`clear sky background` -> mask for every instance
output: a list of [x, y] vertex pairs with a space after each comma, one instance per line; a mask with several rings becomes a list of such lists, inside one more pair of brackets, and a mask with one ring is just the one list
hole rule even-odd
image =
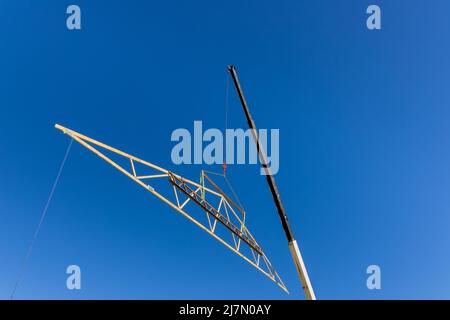
[[[319, 299], [450, 298], [450, 89], [450, 26], [448, 1], [232, 1], [65, 1], [1, 0], [0, 5], [0, 298], [8, 299], [69, 140], [52, 127], [57, 122], [196, 180], [200, 169], [220, 170], [220, 166], [175, 166], [171, 161], [171, 132], [178, 127], [192, 129], [194, 120], [202, 120], [205, 128], [223, 128], [227, 64], [235, 64], [258, 127], [280, 129], [280, 170], [276, 177], [283, 200]], [[292, 293], [287, 295], [244, 261], [188, 221], [78, 144], [74, 145], [15, 298], [70, 299], [220, 298], [303, 299], [303, 295], [266, 182], [255, 165], [229, 166], [228, 174], [248, 212], [248, 225]], [[246, 129], [246, 123], [234, 90], [230, 92], [229, 127]], [[66, 30], [66, 7], [75, 2], [82, 9], [82, 31]], [[82, 291], [66, 290], [66, 266], [77, 263], [82, 269]], [[370, 31], [365, 27], [367, 5], [378, 4], [382, 10], [382, 31]], [[382, 269], [382, 290], [366, 289], [366, 268], [375, 263]]]

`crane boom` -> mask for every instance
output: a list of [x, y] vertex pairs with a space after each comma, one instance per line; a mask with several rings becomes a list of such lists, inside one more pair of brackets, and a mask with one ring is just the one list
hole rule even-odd
[[267, 182], [275, 203], [280, 220], [288, 242], [290, 251], [296, 267], [307, 300], [316, 300], [315, 294], [312, 287], [307, 271], [296, 240], [290, 226], [286, 212], [283, 205], [275, 179], [271, 172], [263, 146], [259, 142], [256, 125], [251, 115], [244, 95], [239, 81], [235, 67], [230, 65], [228, 67], [228, 71], [232, 78], [242, 106], [248, 125], [251, 130], [253, 138], [257, 148], [260, 160], [266, 176]]

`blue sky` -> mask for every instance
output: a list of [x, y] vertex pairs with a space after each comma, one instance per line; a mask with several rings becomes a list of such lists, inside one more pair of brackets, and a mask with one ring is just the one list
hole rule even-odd
[[[73, 2], [17, 0], [0, 2], [0, 298], [8, 299], [69, 140], [52, 127], [57, 122], [196, 180], [202, 165], [176, 166], [170, 160], [170, 133], [177, 128], [193, 128], [193, 120], [202, 120], [204, 127], [223, 128], [227, 64], [235, 64], [258, 127], [280, 129], [280, 170], [276, 177], [294, 232], [297, 237], [318, 299], [450, 298], [450, 235], [450, 154], [450, 122], [449, 1], [180, 1], [75, 1], [82, 9], [82, 31], [67, 31], [65, 8]], [[221, 298], [304, 299], [267, 185], [257, 166], [230, 166], [227, 172], [248, 212], [248, 225], [292, 293], [288, 295], [203, 232], [82, 147], [75, 143], [15, 298], [21, 299], [119, 299]], [[72, 263], [82, 267], [82, 291], [67, 291], [65, 268]], [[367, 5], [379, 4], [382, 11], [382, 31], [369, 31], [365, 25]], [[230, 95], [229, 127], [246, 128], [246, 122], [233, 90]], [[382, 267], [382, 291], [366, 289], [366, 267], [372, 263]]]

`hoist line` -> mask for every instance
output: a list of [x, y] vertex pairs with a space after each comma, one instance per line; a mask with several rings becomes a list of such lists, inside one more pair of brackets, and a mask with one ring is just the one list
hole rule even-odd
[[[225, 102], [225, 118], [224, 133], [226, 137], [226, 132], [228, 125], [228, 115], [229, 95], [229, 89], [230, 77], [227, 73], [226, 76], [226, 83]], [[226, 173], [227, 166], [226, 161], [226, 150], [224, 150], [223, 158], [223, 162], [222, 166], [223, 170], [223, 174], [225, 177]]]
[[229, 91], [230, 77], [228, 73], [226, 75], [226, 85], [225, 102], [225, 128], [224, 126], [225, 133], [228, 126], [228, 118], [229, 100]]
[[[229, 98], [230, 76], [227, 72], [226, 77], [226, 83], [225, 104], [225, 122], [224, 133], [226, 137], [226, 132], [228, 125], [228, 120]], [[224, 152], [223, 171], [224, 169], [223, 174], [219, 174], [211, 172], [208, 172], [221, 176], [223, 176], [228, 186], [232, 192], [239, 206], [243, 209], [243, 207], [241, 203], [239, 198], [233, 188], [230, 182], [227, 177], [226, 172], [226, 148], [225, 148]]]
[[51, 201], [53, 197], [55, 191], [63, 170], [73, 143], [73, 139], [71, 138], [63, 159], [59, 168], [56, 178], [54, 182], [48, 198], [40, 219], [30, 244], [28, 248], [27, 253], [24, 259], [17, 279], [14, 285], [10, 298], [11, 300], [13, 299], [18, 286], [23, 276], [29, 259], [35, 242], [48, 210]]

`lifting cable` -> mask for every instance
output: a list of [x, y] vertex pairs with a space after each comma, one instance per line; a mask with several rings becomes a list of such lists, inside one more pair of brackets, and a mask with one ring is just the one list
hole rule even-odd
[[[245, 211], [243, 206], [237, 194], [231, 184], [231, 183], [226, 175], [224, 174], [219, 173], [207, 170], [201, 170], [205, 173], [214, 175], [218, 176], [223, 177], [228, 187], [232, 193], [237, 203], [241, 209]], [[205, 180], [201, 180], [201, 183], [203, 186], [204, 189], [204, 181]], [[200, 178], [202, 179], [202, 177]]]
[[[230, 182], [226, 174], [227, 165], [226, 162], [226, 148], [224, 148], [223, 155], [223, 163], [222, 165], [223, 173], [219, 173], [207, 170], [202, 170], [202, 173], [200, 177], [200, 182], [203, 187], [205, 183], [203, 177], [203, 173], [206, 173], [218, 176], [223, 177], [227, 185], [240, 208], [243, 210], [244, 216], [244, 222], [245, 220], [245, 211], [240, 200]], [[226, 132], [228, 125], [228, 120], [229, 98], [230, 75], [227, 72], [226, 79], [225, 105], [225, 112], [224, 131], [226, 137]], [[203, 190], [202, 193], [202, 197], [204, 200], [205, 195]]]
[[30, 256], [35, 242], [45, 217], [60, 178], [67, 159], [74, 139], [71, 138], [58, 172], [56, 178], [54, 182], [48, 198], [40, 219], [32, 239], [26, 255], [24, 259], [17, 279], [14, 285], [10, 298], [12, 300], [16, 291], [17, 287], [23, 276]]
[[[223, 176], [228, 186], [236, 200], [238, 204], [242, 209], [244, 208], [241, 203], [228, 178], [227, 179], [226, 171], [227, 167], [226, 158], [226, 148], [224, 148], [223, 157], [223, 164], [222, 166], [223, 170], [223, 174], [220, 176]], [[225, 103], [225, 124], [224, 128], [225, 138], [226, 136], [226, 132], [228, 125], [228, 120], [229, 98], [230, 76], [227, 72], [226, 77], [226, 82]], [[214, 173], [213, 174], [219, 175], [221, 174]], [[211, 173], [213, 172], [208, 172]]]
[[[225, 103], [225, 125], [224, 130], [225, 136], [226, 138], [226, 132], [228, 124], [228, 114], [229, 94], [229, 89], [230, 77], [227, 72], [226, 77], [226, 84]], [[223, 171], [223, 175], [226, 176], [226, 171], [227, 167], [226, 160], [226, 148], [224, 148], [223, 159], [223, 166], [222, 164]]]

